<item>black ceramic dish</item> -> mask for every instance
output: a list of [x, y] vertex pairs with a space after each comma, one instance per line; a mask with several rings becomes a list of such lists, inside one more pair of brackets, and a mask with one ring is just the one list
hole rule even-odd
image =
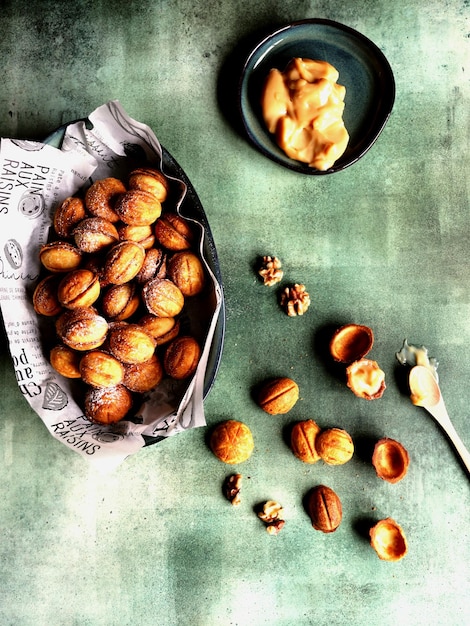
[[[326, 19], [310, 19], [292, 23], [276, 30], [256, 44], [246, 59], [239, 82], [239, 110], [248, 137], [255, 147], [266, 156], [281, 165], [297, 172], [310, 175], [330, 174], [343, 170], [358, 161], [374, 144], [389, 118], [395, 99], [395, 83], [391, 67], [381, 50], [365, 36], [347, 26]], [[290, 159], [277, 145], [274, 138], [268, 131], [262, 119], [260, 101], [264, 81], [271, 68], [284, 69], [290, 60], [295, 57], [327, 61], [339, 71], [339, 83], [346, 87], [345, 108], [343, 118], [350, 137], [347, 149], [331, 168], [325, 171], [319, 171], [303, 163]]]

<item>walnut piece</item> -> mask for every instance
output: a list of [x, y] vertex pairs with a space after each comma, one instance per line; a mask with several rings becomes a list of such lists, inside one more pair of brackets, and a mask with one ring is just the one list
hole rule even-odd
[[268, 533], [269, 534], [273, 535], [277, 535], [281, 531], [285, 524], [284, 520], [279, 519], [274, 521], [267, 524], [267, 528], [266, 529]]
[[259, 518], [266, 524], [266, 529], [269, 534], [277, 535], [284, 526], [286, 522], [282, 519], [283, 513], [283, 508], [278, 502], [270, 500], [265, 502], [261, 510], [257, 513]]
[[308, 310], [310, 303], [310, 297], [303, 284], [295, 284], [294, 286], [286, 287], [281, 296], [280, 304], [285, 309], [288, 316], [299, 316], [304, 314]]
[[223, 492], [226, 498], [230, 501], [233, 506], [237, 506], [241, 503], [240, 492], [242, 484], [242, 474], [234, 474], [227, 477], [224, 482], [223, 487]]
[[282, 280], [283, 276], [283, 271], [281, 268], [282, 265], [280, 260], [274, 256], [264, 256], [262, 260], [261, 266], [258, 272], [266, 286], [272, 286], [278, 283]]

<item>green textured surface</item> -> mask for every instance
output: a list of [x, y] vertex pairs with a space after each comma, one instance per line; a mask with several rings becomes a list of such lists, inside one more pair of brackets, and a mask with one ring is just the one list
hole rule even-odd
[[[63, 122], [83, 116], [110, 99], [119, 99], [130, 116], [149, 125], [187, 173], [202, 200], [218, 248], [225, 287], [227, 326], [224, 354], [218, 378], [206, 402], [208, 429], [197, 429], [141, 451], [110, 476], [99, 475], [79, 457], [51, 437], [19, 393], [3, 338], [0, 361], [0, 418], [1, 530], [0, 621], [2, 625], [145, 626], [265, 626], [402, 624], [455, 626], [467, 623], [470, 606], [469, 480], [445, 437], [429, 416], [412, 405], [397, 385], [395, 355], [404, 338], [427, 347], [438, 358], [442, 389], [451, 418], [466, 444], [470, 446], [469, 404], [470, 276], [469, 182], [470, 98], [470, 4], [464, 0], [396, 0], [188, 2], [122, 2], [30, 3], [23, 0], [2, 4], [0, 136], [42, 138]], [[256, 152], [237, 131], [229, 104], [234, 82], [232, 51], [255, 32], [306, 17], [331, 18], [361, 31], [382, 49], [394, 70], [397, 92], [393, 115], [377, 143], [363, 159], [341, 174], [306, 178], [283, 169]], [[386, 372], [388, 387], [382, 400], [369, 403], [355, 398], [329, 370], [322, 350], [328, 328], [350, 320], [372, 326], [376, 340], [372, 354]], [[320, 425], [345, 427], [357, 441], [357, 455], [343, 467], [306, 466], [293, 457], [285, 442], [285, 430], [295, 419], [314, 417]], [[211, 455], [206, 442], [210, 426], [225, 418], [242, 419], [252, 428], [256, 445], [252, 459], [237, 468], [245, 477], [242, 506], [234, 510], [221, 495], [221, 483], [230, 470]], [[275, 292], [259, 283], [253, 268], [259, 254], [279, 255], [285, 270], [285, 283], [305, 282], [313, 303], [305, 317], [290, 319], [279, 309]], [[269, 417], [255, 406], [251, 391], [265, 376], [290, 374], [299, 384], [302, 398], [287, 417]], [[343, 501], [344, 520], [333, 536], [313, 531], [301, 501], [307, 490], [322, 481], [335, 489]], [[412, 457], [409, 474], [393, 486], [377, 479], [366, 457], [370, 442], [382, 436], [398, 438]], [[408, 533], [409, 555], [397, 564], [380, 562], [365, 536], [370, 521], [392, 515]], [[278, 537], [268, 536], [252, 509], [265, 499], [277, 499], [285, 506], [286, 526]]]

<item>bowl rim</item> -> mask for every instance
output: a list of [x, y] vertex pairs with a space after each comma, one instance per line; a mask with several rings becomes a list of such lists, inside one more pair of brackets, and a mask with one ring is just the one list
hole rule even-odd
[[[305, 175], [316, 176], [328, 175], [342, 171], [354, 164], [368, 152], [378, 139], [389, 119], [395, 102], [396, 92], [396, 86], [392, 68], [384, 53], [374, 42], [365, 35], [351, 27], [336, 21], [325, 18], [307, 18], [291, 22], [276, 28], [258, 40], [244, 59], [238, 81], [237, 98], [238, 111], [246, 135], [250, 141], [258, 150], [272, 161], [288, 169]], [[250, 67], [256, 57], [264, 47], [268, 45], [270, 41], [291, 30], [297, 29], [306, 25], [314, 25], [327, 26], [341, 31], [360, 41], [367, 49], [371, 51], [381, 69], [380, 82], [384, 87], [377, 110], [381, 112], [367, 141], [361, 141], [358, 148], [348, 157], [343, 154], [329, 169], [322, 171], [311, 167], [304, 163], [286, 157], [282, 159], [264, 146], [258, 139], [247, 119], [244, 110], [243, 96], [246, 90], [249, 74], [256, 66], [256, 62], [250, 70]], [[262, 58], [270, 54], [268, 50]]]

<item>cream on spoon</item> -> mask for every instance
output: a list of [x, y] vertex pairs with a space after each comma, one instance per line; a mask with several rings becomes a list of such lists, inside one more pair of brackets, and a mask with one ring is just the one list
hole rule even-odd
[[470, 474], [470, 453], [465, 446], [456, 431], [448, 415], [438, 383], [431, 369], [423, 365], [416, 365], [410, 369], [409, 382], [412, 403], [425, 409], [431, 414], [447, 435], [454, 446], [469, 474]]

